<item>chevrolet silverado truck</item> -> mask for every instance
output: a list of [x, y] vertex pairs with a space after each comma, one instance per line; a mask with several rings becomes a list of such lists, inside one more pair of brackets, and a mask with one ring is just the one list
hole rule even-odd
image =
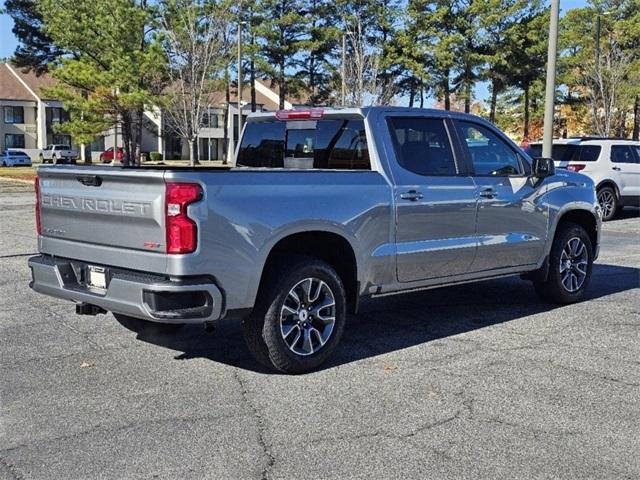
[[555, 171], [552, 159], [532, 159], [491, 124], [475, 116], [434, 110], [382, 107], [365, 108], [288, 110], [249, 116], [231, 168], [62, 166], [39, 168], [36, 186], [39, 255], [29, 259], [34, 291], [75, 302], [77, 314], [111, 313], [127, 327], [139, 331], [155, 324], [172, 331], [187, 323], [211, 323], [223, 318], [239, 319], [249, 349], [259, 362], [282, 373], [300, 373], [319, 367], [332, 353], [343, 335], [348, 313], [355, 313], [362, 297], [381, 296], [515, 275], [532, 282], [542, 300], [561, 304], [579, 301], [584, 296], [599, 249], [601, 214], [591, 179], [567, 170]]

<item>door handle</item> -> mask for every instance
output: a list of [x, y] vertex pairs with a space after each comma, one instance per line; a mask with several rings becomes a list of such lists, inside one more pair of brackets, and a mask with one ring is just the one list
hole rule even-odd
[[423, 198], [423, 194], [421, 192], [414, 190], [410, 190], [410, 191], [403, 193], [400, 194], [400, 198], [404, 200], [417, 201]]
[[616, 171], [621, 171], [621, 169], [622, 168], [615, 166], [611, 168]]
[[493, 188], [486, 188], [479, 192], [480, 197], [491, 199], [495, 198], [497, 195]]

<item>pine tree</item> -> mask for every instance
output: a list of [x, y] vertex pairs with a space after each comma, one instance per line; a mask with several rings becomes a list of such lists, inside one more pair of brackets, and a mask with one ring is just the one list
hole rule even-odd
[[44, 30], [42, 17], [37, 8], [38, 4], [37, 0], [6, 0], [5, 5], [6, 13], [13, 18], [14, 26], [12, 31], [19, 43], [13, 57], [13, 62], [20, 68], [33, 69], [38, 75], [48, 71], [51, 64], [55, 64], [57, 59], [65, 52], [54, 45], [50, 36]]
[[266, 62], [265, 69], [272, 79], [274, 84], [278, 86], [279, 100], [279, 108], [283, 109], [285, 100], [289, 96], [297, 93], [298, 87], [289, 75], [289, 70], [295, 68], [297, 61], [296, 56], [300, 50], [305, 31], [304, 22], [305, 11], [301, 0], [262, 0], [258, 3], [264, 14], [264, 20], [256, 29], [257, 36], [261, 47], [261, 52]]

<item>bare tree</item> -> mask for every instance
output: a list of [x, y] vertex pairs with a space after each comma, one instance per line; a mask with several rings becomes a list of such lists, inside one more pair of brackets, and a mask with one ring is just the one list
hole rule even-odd
[[365, 105], [390, 104], [397, 93], [397, 87], [390, 79], [382, 80], [379, 75], [381, 59], [378, 46], [373, 44], [369, 41], [365, 32], [360, 18], [356, 18], [351, 21], [345, 21], [345, 43], [347, 60], [343, 68], [346, 93], [346, 103], [352, 105]]
[[599, 57], [599, 61], [588, 68], [584, 75], [584, 83], [587, 88], [589, 99], [593, 113], [594, 130], [599, 135], [607, 137], [612, 135], [617, 127], [624, 123], [626, 116], [626, 95], [623, 87], [630, 70], [631, 60], [630, 55], [621, 49], [615, 39], [611, 37], [606, 48]]
[[162, 11], [161, 23], [163, 44], [166, 52], [168, 68], [169, 86], [161, 103], [170, 128], [171, 128], [189, 143], [190, 165], [196, 165], [198, 157], [198, 148], [197, 141], [200, 131], [204, 125], [204, 114], [207, 110], [214, 87], [225, 68], [224, 62], [228, 59], [230, 18], [228, 9], [221, 4], [214, 1], [200, 0], [167, 0]]

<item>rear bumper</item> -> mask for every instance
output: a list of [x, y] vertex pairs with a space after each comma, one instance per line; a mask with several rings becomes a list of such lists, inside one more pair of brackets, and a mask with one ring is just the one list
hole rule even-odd
[[97, 306], [105, 310], [160, 323], [197, 323], [216, 320], [221, 317], [223, 300], [221, 290], [206, 277], [186, 278], [175, 281], [160, 277], [122, 269], [109, 269], [109, 281], [106, 289], [95, 289], [85, 285], [83, 272], [87, 263], [41, 255], [30, 258], [28, 263], [32, 273], [31, 289], [40, 293], [80, 303], [84, 303]]

